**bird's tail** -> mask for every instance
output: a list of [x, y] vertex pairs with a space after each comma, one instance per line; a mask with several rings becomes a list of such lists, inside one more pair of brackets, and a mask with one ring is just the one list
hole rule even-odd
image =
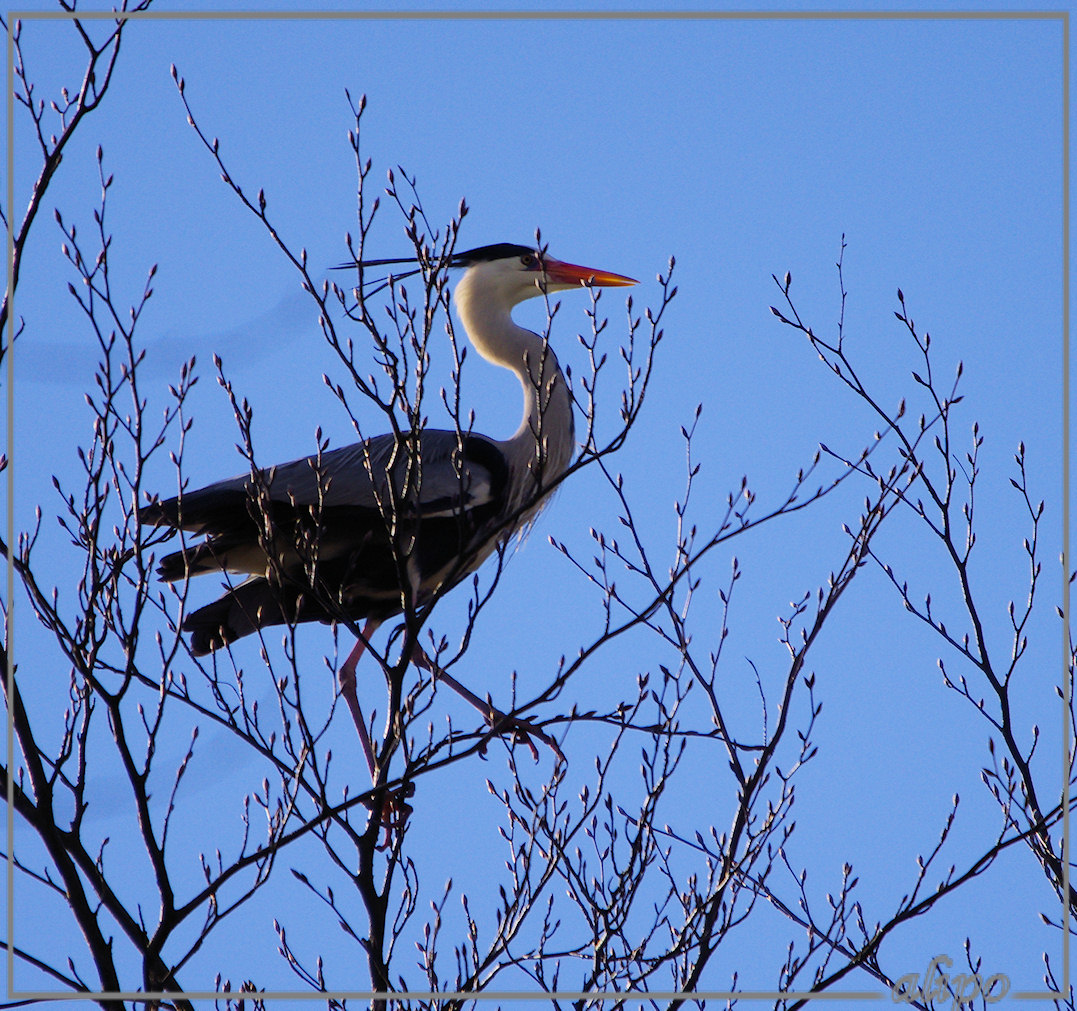
[[187, 615], [183, 623], [183, 630], [192, 633], [191, 642], [193, 655], [200, 656], [213, 652], [265, 626], [283, 624], [295, 620], [300, 607], [297, 593], [271, 585], [264, 577], [255, 576], [238, 585], [221, 598]]
[[212, 542], [207, 541], [169, 554], [161, 558], [156, 571], [159, 578], [166, 582], [174, 582], [208, 572], [220, 572], [227, 567], [227, 560]]

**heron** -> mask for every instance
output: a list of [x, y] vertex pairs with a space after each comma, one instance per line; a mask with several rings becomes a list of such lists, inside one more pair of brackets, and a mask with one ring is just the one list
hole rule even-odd
[[[191, 654], [204, 656], [268, 626], [306, 622], [365, 622], [354, 648], [337, 672], [338, 686], [355, 723], [371, 774], [376, 779], [376, 761], [358, 701], [356, 668], [378, 625], [410, 608], [419, 611], [476, 571], [495, 550], [530, 525], [571, 463], [575, 451], [573, 405], [566, 378], [547, 339], [513, 322], [512, 309], [527, 299], [573, 288], [630, 286], [638, 282], [629, 277], [557, 260], [531, 246], [500, 242], [453, 254], [448, 266], [465, 270], [454, 291], [454, 306], [472, 346], [485, 360], [516, 373], [523, 390], [523, 417], [514, 435], [504, 440], [458, 430], [421, 429], [410, 448], [405, 437], [389, 433], [150, 503], [139, 512], [141, 522], [204, 538], [160, 559], [158, 575], [169, 584], [205, 573], [235, 572], [246, 577], [216, 600], [186, 615], [181, 629], [191, 634]], [[471, 702], [497, 730], [507, 718], [432, 663], [417, 645], [411, 658]], [[396, 259], [361, 261], [361, 267], [417, 261]], [[529, 724], [508, 720], [526, 738]]]

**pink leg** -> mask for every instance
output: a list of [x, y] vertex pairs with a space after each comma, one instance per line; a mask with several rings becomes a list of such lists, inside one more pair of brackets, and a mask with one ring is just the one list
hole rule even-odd
[[[352, 716], [368, 766], [372, 783], [377, 782], [377, 771], [373, 748], [358, 701], [356, 674], [357, 665], [367, 647], [368, 641], [381, 623], [377, 620], [369, 618], [356, 644], [338, 672], [339, 689], [344, 698]], [[412, 809], [402, 798], [410, 796], [413, 786], [406, 790], [396, 791], [385, 798], [382, 811], [378, 818], [385, 831], [385, 839], [378, 849], [386, 849], [391, 843], [391, 826], [403, 824]]]
[[443, 682], [477, 709], [495, 732], [503, 728], [511, 730], [515, 736], [522, 737], [529, 748], [535, 761], [539, 760], [538, 751], [531, 739], [532, 734], [552, 749], [559, 762], [566, 762], [565, 758], [556, 741], [544, 732], [531, 726], [527, 721], [508, 716], [493, 706], [489, 700], [484, 701], [447, 673], [437, 668], [417, 644], [412, 655], [413, 662], [419, 667], [428, 671], [436, 681]]
[[376, 764], [371, 742], [359, 704], [357, 694], [356, 667], [367, 646], [368, 641], [381, 623], [375, 619], [368, 619], [360, 637], [344, 663], [338, 671], [338, 680], [339, 688], [351, 713], [369, 769], [372, 781], [376, 778]]

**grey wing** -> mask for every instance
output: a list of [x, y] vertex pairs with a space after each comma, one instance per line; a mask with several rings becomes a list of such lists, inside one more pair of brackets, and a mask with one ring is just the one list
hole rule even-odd
[[[412, 454], [390, 434], [275, 467], [265, 472], [272, 501], [309, 505], [320, 502], [323, 508], [360, 507], [385, 511], [401, 504], [407, 512], [427, 516], [449, 515], [488, 504], [501, 481], [499, 450], [488, 440], [465, 436], [463, 444], [455, 432], [430, 429], [422, 434], [419, 454]], [[248, 487], [249, 477], [241, 485]]]
[[[319, 503], [326, 511], [339, 507], [377, 510], [384, 514], [396, 504], [410, 513], [426, 516], [448, 516], [489, 504], [503, 489], [508, 467], [497, 445], [480, 436], [459, 436], [452, 431], [428, 430], [421, 434], [420, 452], [413, 461], [406, 447], [389, 434], [261, 470], [271, 501], [283, 507], [308, 507]], [[142, 522], [163, 523], [192, 532], [214, 534], [247, 522], [245, 506], [251, 486], [251, 475], [242, 474], [142, 509]], [[390, 494], [390, 474], [394, 491]]]

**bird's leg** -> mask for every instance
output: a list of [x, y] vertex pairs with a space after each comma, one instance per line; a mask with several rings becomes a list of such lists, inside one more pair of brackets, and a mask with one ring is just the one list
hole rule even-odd
[[[339, 689], [344, 698], [356, 727], [363, 752], [369, 768], [372, 784], [377, 785], [377, 765], [372, 744], [358, 700], [356, 672], [358, 663], [366, 649], [370, 638], [381, 622], [369, 618], [354, 647], [338, 672]], [[386, 832], [386, 838], [379, 848], [384, 849], [389, 846], [391, 827], [402, 826], [412, 809], [401, 797], [410, 795], [410, 791], [403, 789], [386, 793], [379, 820]]]
[[373, 782], [376, 778], [376, 763], [372, 745], [358, 700], [357, 691], [356, 667], [366, 649], [369, 638], [377, 628], [378, 622], [370, 618], [366, 624], [354, 647], [338, 672], [338, 681], [340, 692], [344, 698], [356, 727], [371, 776]]
[[[444, 683], [475, 707], [484, 717], [494, 733], [510, 729], [515, 739], [522, 739], [527, 745], [535, 761], [539, 761], [539, 753], [531, 738], [536, 737], [549, 747], [554, 753], [559, 763], [567, 761], [558, 744], [552, 737], [528, 722], [519, 718], [506, 715], [496, 708], [489, 699], [482, 700], [450, 675], [436, 666], [417, 643], [412, 654], [412, 661], [419, 667], [428, 671], [435, 680]], [[485, 743], [480, 751], [485, 752]]]

